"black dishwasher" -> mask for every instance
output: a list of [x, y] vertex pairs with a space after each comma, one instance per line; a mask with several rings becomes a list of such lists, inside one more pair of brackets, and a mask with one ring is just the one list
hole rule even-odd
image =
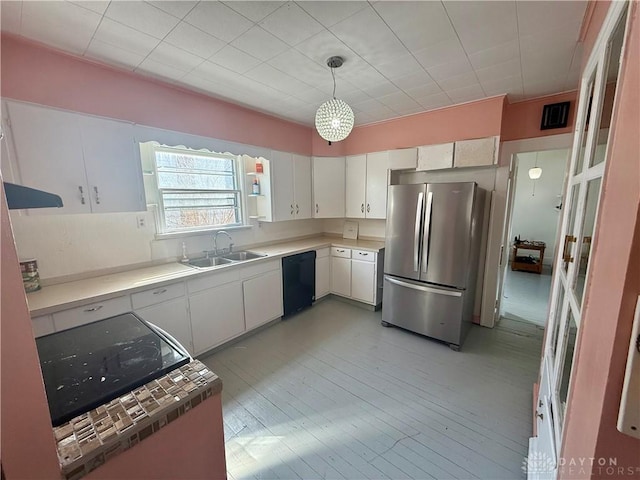
[[312, 304], [315, 299], [315, 267], [316, 251], [311, 251], [282, 258], [283, 276], [283, 289], [284, 317], [291, 315]]

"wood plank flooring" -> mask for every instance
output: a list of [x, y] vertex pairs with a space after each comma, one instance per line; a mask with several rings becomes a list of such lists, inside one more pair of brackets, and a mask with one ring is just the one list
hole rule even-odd
[[380, 325], [381, 313], [368, 311], [331, 298], [201, 360], [223, 379], [223, 411], [228, 474], [230, 479], [321, 479], [506, 479], [525, 478], [521, 468], [531, 433], [531, 390], [537, 374], [541, 348], [541, 331], [522, 328], [512, 321], [507, 328], [486, 329], [474, 326], [460, 352], [454, 352], [446, 346], [396, 328], [385, 328]]

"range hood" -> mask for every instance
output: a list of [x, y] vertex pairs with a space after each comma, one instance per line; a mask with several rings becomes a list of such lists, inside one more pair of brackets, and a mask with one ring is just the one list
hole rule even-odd
[[9, 209], [43, 208], [54, 207], [63, 207], [63, 203], [61, 197], [57, 195], [32, 188], [14, 184], [7, 182], [3, 182], [7, 203]]

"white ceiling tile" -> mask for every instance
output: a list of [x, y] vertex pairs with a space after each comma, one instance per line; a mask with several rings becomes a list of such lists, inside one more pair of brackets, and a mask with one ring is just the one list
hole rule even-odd
[[131, 70], [135, 69], [144, 59], [146, 55], [141, 54], [126, 50], [101, 41], [94, 38], [91, 42], [85, 54], [85, 56], [106, 62], [107, 63]]
[[241, 76], [235, 72], [209, 61], [205, 61], [192, 70], [185, 78], [198, 77], [202, 78], [212, 83], [234, 85]]
[[361, 102], [372, 98], [368, 93], [362, 90], [357, 89], [350, 91], [341, 96], [342, 99], [351, 105], [352, 103]]
[[388, 62], [407, 52], [406, 48], [372, 8], [366, 8], [331, 27], [330, 31], [336, 35], [345, 44], [372, 65]]
[[586, 1], [542, 1], [528, 2], [516, 2], [517, 16], [519, 31], [523, 36], [536, 34], [551, 29], [570, 29], [579, 31], [588, 2]]
[[25, 36], [76, 54], [82, 54], [88, 46], [101, 18], [98, 14], [79, 6], [66, 2], [35, 2], [23, 2], [21, 25], [21, 34]]
[[562, 78], [557, 77], [546, 79], [544, 81], [536, 83], [527, 83], [525, 79], [524, 88], [524, 93], [528, 98], [532, 98], [561, 92], [565, 82], [566, 76], [560, 77]]
[[229, 42], [233, 40], [249, 29], [254, 24], [249, 20], [220, 2], [210, 1], [202, 1], [183, 19], [188, 23], [224, 41]]
[[393, 83], [386, 81], [377, 85], [373, 85], [367, 88], [368, 95], [373, 98], [377, 98], [388, 95], [393, 94], [402, 93]]
[[94, 36], [94, 39], [102, 42], [133, 53], [146, 56], [160, 43], [156, 38], [104, 17]]
[[460, 103], [480, 99], [486, 97], [482, 87], [478, 84], [457, 89], [451, 90], [446, 92], [450, 99], [455, 103]]
[[209, 58], [210, 61], [227, 68], [235, 72], [243, 74], [263, 62], [262, 61], [230, 45], [229, 44]]
[[162, 78], [167, 78], [173, 80], [177, 80], [185, 76], [187, 71], [179, 68], [147, 58], [136, 68], [136, 72], [143, 73], [150, 73]]
[[420, 74], [425, 74], [424, 69], [411, 54], [407, 52], [407, 53], [401, 55], [388, 62], [378, 63], [373, 65], [377, 70], [387, 78], [391, 80], [401, 79], [409, 75]]
[[361, 10], [368, 7], [369, 3], [365, 1], [336, 1], [329, 3], [326, 1], [301, 1], [298, 5], [302, 8], [319, 22], [326, 27], [330, 27], [343, 20], [351, 16]]
[[420, 100], [418, 103], [428, 110], [450, 105], [453, 103], [449, 97], [444, 93], [439, 93], [437, 94], [431, 95]]
[[420, 50], [414, 52], [414, 54], [419, 63], [428, 70], [433, 67], [444, 64], [450, 63], [454, 61], [460, 61], [468, 58], [457, 37], [455, 37], [432, 45]]
[[431, 45], [455, 38], [455, 32], [441, 2], [429, 1], [394, 1], [392, 2], [377, 2], [374, 7], [383, 19], [394, 31], [407, 48], [412, 51], [417, 51]]
[[9, 32], [17, 34], [20, 33], [22, 9], [22, 1], [2, 1], [0, 4], [0, 12], [1, 28], [3, 32]]
[[400, 88], [406, 91], [407, 90], [420, 87], [429, 84], [433, 84], [434, 82], [430, 75], [424, 71], [414, 74], [407, 75], [403, 77], [399, 78], [393, 80], [393, 83]]
[[379, 102], [387, 106], [395, 111], [399, 108], [404, 108], [420, 106], [413, 98], [409, 97], [406, 93], [399, 91], [392, 93], [387, 95], [376, 97]]
[[427, 83], [405, 90], [407, 94], [416, 100], [419, 101], [433, 95], [438, 94], [442, 94], [443, 92], [442, 88], [435, 82], [430, 82], [432, 83]]
[[[292, 95], [301, 100], [306, 102], [310, 104], [314, 104], [318, 106], [331, 98], [326, 93], [319, 90], [313, 87], [309, 87], [300, 91], [292, 92]], [[343, 98], [348, 103], [350, 102], [345, 98]]]
[[473, 70], [469, 62], [466, 58], [452, 61], [448, 63], [442, 64], [427, 69], [429, 74], [435, 81], [440, 82], [445, 81], [443, 80], [456, 76], [471, 73]]
[[358, 56], [355, 52], [345, 45], [345, 44], [329, 31], [325, 30], [296, 45], [295, 49], [308, 57], [329, 72], [327, 65], [327, 59], [334, 55], [342, 56], [346, 61], [340, 70], [345, 70], [350, 68], [349, 64], [352, 64]]
[[492, 80], [497, 80], [501, 78], [506, 78], [521, 75], [521, 66], [519, 58], [485, 68], [476, 70], [476, 74], [481, 83]]
[[292, 2], [288, 2], [260, 22], [260, 26], [289, 45], [293, 46], [325, 29], [323, 26], [296, 4]]
[[369, 112], [375, 110], [379, 110], [384, 105], [376, 99], [368, 99], [359, 102], [355, 102], [350, 106], [360, 112]]
[[[102, 15], [103, 15], [110, 2], [107, 0], [80, 0], [70, 2], [93, 11]], [[3, 8], [5, 2], [3, 0]]]
[[282, 6], [285, 2], [277, 1], [229, 1], [223, 3], [250, 20], [254, 22], [259, 22], [276, 10]]
[[215, 53], [225, 46], [225, 42], [215, 37], [210, 35], [195, 27], [185, 22], [182, 22], [165, 37], [164, 41], [174, 46], [190, 52], [193, 54], [206, 59], [210, 57]]
[[249, 76], [259, 82], [290, 95], [296, 92], [301, 92], [309, 88], [309, 85], [305, 84], [305, 83], [293, 78], [286, 74], [281, 72], [270, 65], [264, 63], [252, 69], [248, 73]]
[[438, 83], [447, 94], [450, 91], [456, 90], [467, 87], [475, 86], [479, 86], [478, 80], [474, 72], [468, 72], [463, 74], [454, 76], [443, 80]]
[[243, 51], [253, 56], [262, 60], [268, 60], [290, 48], [278, 38], [256, 25], [230, 43]]
[[147, 2], [154, 6], [178, 18], [182, 19], [186, 15], [196, 6], [198, 2], [196, 1], [181, 0], [177, 1], [167, 0], [162, 0], [160, 1], [153, 1]]
[[484, 68], [499, 64], [511, 60], [520, 58], [520, 45], [519, 40], [515, 40], [495, 46], [491, 48], [474, 52], [474, 53], [467, 55], [473, 67], [476, 69]]
[[363, 112], [360, 112], [355, 115], [355, 125], [363, 125], [374, 122], [374, 117], [368, 114]]
[[367, 113], [375, 118], [377, 121], [395, 117], [395, 112], [390, 108], [382, 104], [378, 107], [370, 110], [365, 113]]
[[109, 5], [105, 13], [106, 17], [135, 29], [143, 33], [162, 39], [178, 24], [179, 20], [175, 17], [147, 3], [136, 1], [112, 1]]
[[326, 65], [315, 62], [305, 55], [297, 50], [293, 49], [289, 49], [270, 60], [269, 64], [281, 71], [293, 77], [306, 82], [314, 86], [332, 84], [330, 70]]
[[394, 108], [393, 110], [400, 116], [410, 115], [424, 112], [425, 111], [424, 107], [417, 103], [413, 106], [406, 106]]
[[198, 65], [203, 62], [203, 58], [199, 57], [179, 48], [173, 46], [165, 42], [162, 42], [153, 50], [147, 58], [151, 60], [166, 65], [172, 66], [173, 68], [185, 71], [189, 71]]
[[496, 80], [481, 81], [481, 85], [485, 93], [490, 96], [502, 94], [523, 94], [523, 84], [521, 76], [517, 74], [517, 76], [495, 79]]

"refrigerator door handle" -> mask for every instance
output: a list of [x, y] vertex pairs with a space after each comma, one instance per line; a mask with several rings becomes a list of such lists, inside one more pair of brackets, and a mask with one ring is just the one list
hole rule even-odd
[[392, 283], [404, 287], [425, 292], [444, 295], [458, 297], [462, 297], [462, 292], [456, 291], [451, 291], [433, 288], [425, 286], [418, 285], [411, 283], [405, 282], [389, 276], [385, 275], [384, 279]]
[[432, 211], [433, 197], [433, 193], [428, 191], [427, 195], [426, 210], [424, 222], [423, 247], [422, 271], [426, 273], [427, 272], [429, 252], [429, 244], [430, 228]]
[[419, 270], [420, 241], [420, 223], [422, 216], [423, 203], [424, 193], [420, 192], [418, 195], [418, 200], [417, 200], [415, 221], [414, 232], [414, 271], [418, 272]]

